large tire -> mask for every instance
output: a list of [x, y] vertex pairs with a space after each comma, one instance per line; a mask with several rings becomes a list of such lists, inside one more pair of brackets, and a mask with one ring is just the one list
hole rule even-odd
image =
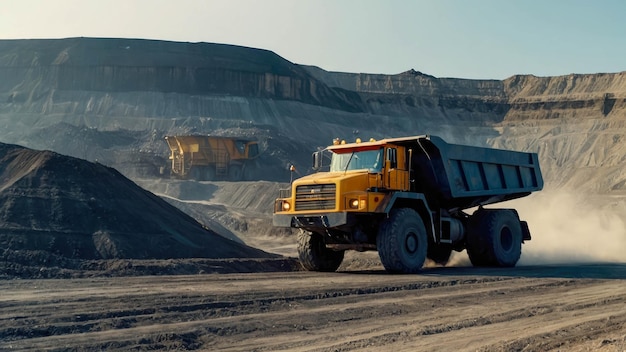
[[216, 180], [216, 169], [215, 165], [210, 165], [206, 167], [205, 174], [205, 180], [209, 181], [213, 181]]
[[470, 227], [468, 233], [468, 237], [467, 250], [470, 260], [474, 266], [484, 266], [511, 267], [515, 266], [521, 255], [522, 232], [520, 221], [515, 210], [505, 209], [489, 210], [481, 209], [474, 214], [470, 220]]
[[444, 266], [448, 263], [452, 250], [452, 245], [448, 244], [439, 244], [437, 245], [429, 244], [427, 253], [427, 257], [436, 263]]
[[400, 208], [392, 210], [388, 218], [381, 223], [377, 237], [377, 247], [380, 259], [386, 270], [393, 273], [415, 273], [421, 270], [427, 254], [428, 240], [425, 226], [422, 219], [417, 212], [409, 208]]
[[232, 163], [229, 165], [228, 172], [228, 177], [229, 181], [241, 181], [242, 179], [243, 174], [242, 165], [238, 163]]
[[326, 248], [322, 235], [312, 232], [300, 231], [298, 235], [297, 248], [300, 262], [304, 269], [311, 271], [334, 272], [340, 266], [343, 260], [345, 251], [336, 251]]
[[247, 162], [243, 165], [243, 174], [242, 179], [245, 181], [257, 180], [259, 179], [258, 170], [258, 164], [256, 160], [252, 160]]
[[204, 181], [204, 168], [201, 166], [192, 166], [192, 167], [189, 172], [189, 179], [197, 181]]

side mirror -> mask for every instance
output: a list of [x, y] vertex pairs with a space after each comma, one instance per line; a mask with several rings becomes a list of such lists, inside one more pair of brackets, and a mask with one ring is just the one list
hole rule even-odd
[[313, 169], [316, 171], [322, 168], [322, 160], [323, 162], [322, 156], [322, 152], [320, 151], [316, 152], [315, 151], [312, 155], [313, 161]]

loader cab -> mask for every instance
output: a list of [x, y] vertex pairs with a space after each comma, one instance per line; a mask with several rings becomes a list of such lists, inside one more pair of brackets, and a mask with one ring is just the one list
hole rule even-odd
[[245, 146], [245, 154], [248, 159], [252, 159], [257, 157], [259, 154], [259, 146], [257, 142], [255, 141], [251, 141], [253, 142], [248, 142]]

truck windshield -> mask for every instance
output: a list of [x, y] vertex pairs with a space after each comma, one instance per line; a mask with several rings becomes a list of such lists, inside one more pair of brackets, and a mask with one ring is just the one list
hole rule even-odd
[[338, 151], [333, 152], [331, 161], [330, 170], [332, 172], [343, 172], [349, 170], [359, 170], [366, 169], [370, 172], [380, 172], [383, 164], [383, 148], [379, 149], [338, 153]]

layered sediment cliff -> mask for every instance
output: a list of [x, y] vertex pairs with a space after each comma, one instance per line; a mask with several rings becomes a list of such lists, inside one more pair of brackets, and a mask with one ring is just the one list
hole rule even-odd
[[[255, 98], [290, 100], [354, 112], [362, 111], [357, 96], [319, 84], [301, 68], [266, 50], [205, 43], [178, 43], [129, 39], [117, 39], [73, 38], [57, 40], [28, 40], [0, 41], [0, 70], [2, 78], [0, 89], [8, 104], [12, 104], [21, 111], [41, 112], [45, 113], [68, 112], [62, 106], [64, 102], [73, 101], [61, 92], [92, 92], [90, 100], [84, 102], [82, 97], [72, 112], [104, 114], [121, 113], [116, 110], [108, 111], [101, 108], [108, 105], [100, 99], [95, 101], [101, 93], [151, 92], [198, 96], [215, 94]], [[129, 114], [161, 113], [170, 117], [196, 115], [202, 114], [201, 104], [193, 104], [174, 111], [139, 110], [125, 112]]]
[[[444, 115], [452, 118], [457, 124], [470, 120], [477, 126], [486, 124], [498, 131], [498, 136], [487, 137], [488, 144], [501, 148], [539, 152], [548, 188], [567, 188], [583, 192], [620, 194], [626, 191], [626, 172], [622, 171], [626, 153], [626, 147], [623, 142], [626, 138], [626, 72], [589, 74], [585, 75], [575, 74], [553, 77], [538, 77], [530, 75], [517, 75], [502, 81], [488, 80], [468, 80], [449, 78], [436, 78], [412, 70], [396, 75], [382, 75], [327, 72], [315, 67], [306, 67], [311, 73], [331, 86], [337, 86], [358, 92], [365, 99], [370, 109], [388, 113], [406, 106], [421, 106], [424, 110], [437, 106]], [[381, 96], [389, 97], [383, 104], [373, 104]], [[437, 116], [436, 111], [428, 116]]]
[[0, 48], [0, 141], [55, 151], [105, 163], [132, 175], [133, 165], [142, 164], [142, 172], [154, 171], [168, 154], [163, 135], [181, 133], [236, 134], [260, 139], [264, 150], [262, 162], [267, 166], [266, 180], [287, 180], [286, 164], [294, 162], [303, 173], [308, 169], [310, 150], [326, 145], [334, 137], [351, 138], [358, 136], [378, 138], [414, 134], [437, 134], [453, 142], [484, 145], [539, 152], [546, 175], [547, 186], [570, 186], [601, 192], [620, 192], [626, 183], [626, 176], [621, 171], [626, 111], [626, 73], [606, 73], [552, 77], [514, 76], [504, 80], [475, 80], [435, 77], [412, 70], [393, 75], [328, 72], [316, 67], [294, 64], [267, 50], [208, 43], [185, 43], [130, 39], [71, 38], [54, 40], [1, 40]]

